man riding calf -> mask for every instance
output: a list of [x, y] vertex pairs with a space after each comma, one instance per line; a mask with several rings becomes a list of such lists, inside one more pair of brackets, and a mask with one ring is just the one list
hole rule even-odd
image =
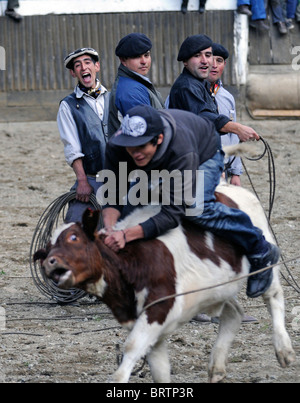
[[[151, 182], [151, 173], [156, 170], [170, 172], [179, 171], [183, 177], [187, 171], [192, 173], [192, 189], [195, 197], [195, 189], [203, 189], [202, 200], [197, 200], [197, 205], [192, 214], [187, 214], [190, 201], [184, 198], [185, 190], [171, 187], [168, 192], [168, 201], [162, 204], [160, 212], [150, 219], [124, 231], [113, 231], [113, 227], [122, 215], [125, 206], [122, 201], [126, 195], [117, 194], [114, 202], [109, 200], [103, 212], [103, 218], [106, 229], [105, 244], [115, 251], [125, 248], [126, 243], [139, 239], [152, 239], [179, 225], [183, 219], [188, 219], [205, 230], [209, 231], [218, 236], [223, 237], [242, 249], [244, 254], [248, 257], [252, 272], [278, 262], [280, 254], [279, 249], [266, 241], [260, 229], [254, 227], [248, 215], [240, 210], [230, 208], [216, 201], [215, 192], [224, 168], [224, 152], [222, 151], [220, 138], [213, 123], [192, 113], [178, 110], [156, 110], [149, 106], [137, 106], [130, 110], [126, 116], [119, 131], [112, 137], [108, 143], [106, 151], [106, 169], [113, 173], [117, 179], [117, 190], [119, 177], [119, 163], [127, 164], [129, 172], [138, 170], [144, 172]], [[247, 295], [253, 298], [263, 294], [269, 287], [272, 281], [272, 270], [249, 277]], [[183, 195], [182, 203], [178, 203], [178, 192]], [[197, 176], [197, 172], [204, 173]]]

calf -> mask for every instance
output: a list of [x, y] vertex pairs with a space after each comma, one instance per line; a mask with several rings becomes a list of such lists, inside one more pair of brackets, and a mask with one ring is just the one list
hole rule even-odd
[[[127, 382], [136, 362], [146, 354], [150, 367], [154, 382], [170, 382], [170, 367], [165, 341], [165, 337], [200, 312], [220, 316], [220, 331], [211, 355], [209, 366], [209, 378], [211, 382], [219, 382], [226, 376], [225, 367], [230, 347], [240, 327], [243, 312], [235, 297], [241, 289], [244, 282], [240, 278], [249, 273], [249, 262], [242, 252], [224, 239], [220, 239], [189, 224], [177, 228], [154, 240], [131, 242], [117, 254], [106, 247], [96, 231], [99, 213], [87, 210], [84, 215], [82, 224], [67, 224], [53, 236], [51, 248], [39, 251], [35, 255], [36, 260], [41, 259], [45, 274], [63, 288], [78, 287], [101, 298], [109, 307], [120, 324], [131, 331], [126, 342], [123, 360], [119, 368], [113, 376], [113, 382]], [[272, 316], [274, 329], [274, 347], [280, 364], [284, 367], [294, 361], [295, 355], [284, 322], [284, 300], [277, 267], [274, 271], [274, 281], [264, 297]], [[244, 189], [228, 186], [220, 186], [218, 190], [218, 200], [232, 206], [239, 206], [252, 217], [253, 223], [263, 229], [267, 240], [273, 241], [264, 212], [256, 198]], [[131, 227], [157, 213], [151, 206], [134, 213], [118, 225], [119, 229]], [[148, 305], [160, 298], [220, 284], [230, 280], [238, 281], [216, 288], [169, 299], [144, 309]]]

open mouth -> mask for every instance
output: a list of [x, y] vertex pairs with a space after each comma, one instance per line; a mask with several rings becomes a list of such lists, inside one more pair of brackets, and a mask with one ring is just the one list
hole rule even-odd
[[84, 73], [82, 76], [83, 81], [86, 83], [86, 82], [90, 82], [91, 78], [91, 74], [89, 73]]
[[69, 271], [63, 268], [58, 268], [54, 270], [51, 274], [51, 279], [57, 284], [58, 284], [61, 278], [62, 277]]
[[73, 285], [73, 276], [71, 271], [64, 268], [57, 268], [51, 272], [49, 276], [52, 281], [60, 288], [64, 289], [68, 289], [72, 287]]

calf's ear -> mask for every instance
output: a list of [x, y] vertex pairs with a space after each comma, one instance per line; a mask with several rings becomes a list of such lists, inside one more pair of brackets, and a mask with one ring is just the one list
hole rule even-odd
[[94, 211], [94, 210], [88, 208], [84, 213], [82, 219], [82, 227], [85, 233], [88, 237], [90, 240], [94, 241], [95, 237], [94, 235], [97, 229], [98, 224], [99, 220], [100, 212], [99, 210]]
[[41, 261], [41, 264], [43, 264], [43, 262], [48, 256], [51, 249], [51, 243], [49, 240], [45, 248], [39, 249], [39, 250], [35, 252], [33, 257], [34, 261], [35, 262], [39, 260]]
[[48, 254], [49, 253], [45, 250], [47, 249], [41, 249], [35, 252], [33, 257], [34, 261], [35, 262], [39, 260], [42, 262], [47, 258]]

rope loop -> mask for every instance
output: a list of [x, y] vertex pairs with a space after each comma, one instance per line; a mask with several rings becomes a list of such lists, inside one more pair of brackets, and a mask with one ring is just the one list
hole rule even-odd
[[[31, 274], [34, 283], [41, 293], [47, 296], [48, 298], [53, 299], [62, 304], [70, 304], [82, 298], [87, 294], [83, 291], [78, 289], [63, 290], [59, 289], [55, 283], [46, 277], [41, 269], [41, 265], [40, 262], [34, 262], [33, 257], [35, 252], [46, 247], [52, 236], [54, 230], [64, 223], [66, 214], [66, 207], [72, 200], [76, 199], [76, 191], [72, 191], [59, 197], [48, 206], [41, 216], [35, 229], [30, 248], [30, 258], [29, 256]], [[96, 210], [101, 210], [101, 207], [97, 201], [96, 197], [93, 193], [90, 197], [90, 202]], [[103, 227], [102, 216], [101, 216], [100, 226]]]

